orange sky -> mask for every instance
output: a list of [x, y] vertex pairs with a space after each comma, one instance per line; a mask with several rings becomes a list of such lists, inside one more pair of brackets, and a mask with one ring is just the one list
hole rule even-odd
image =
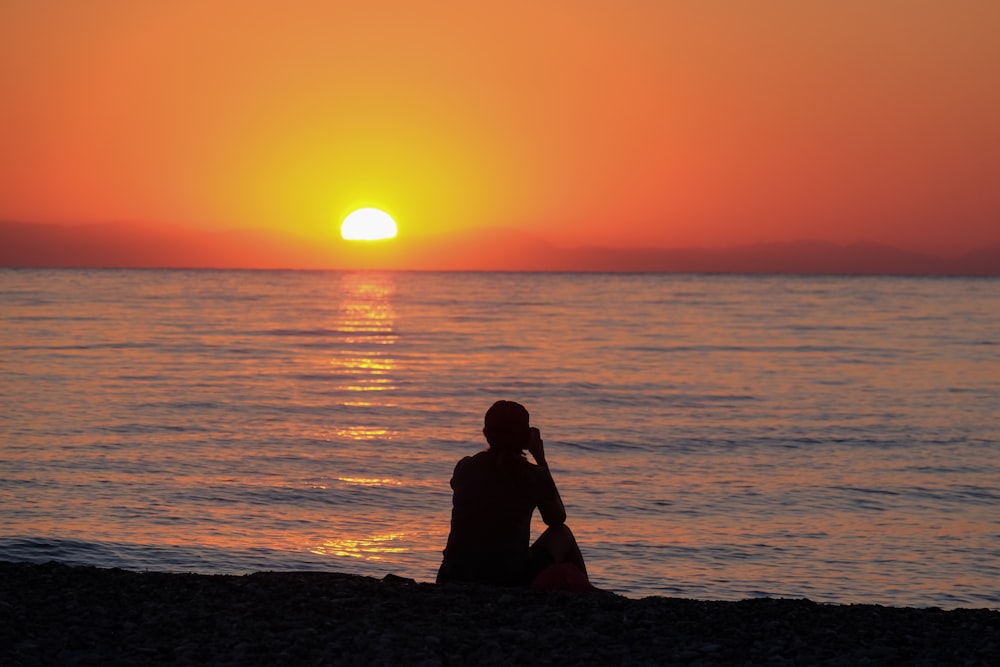
[[497, 226], [522, 228], [557, 246], [721, 246], [811, 238], [846, 243], [866, 239], [918, 251], [959, 252], [1000, 240], [1000, 4], [994, 0], [844, 0], [838, 2], [697, 0], [544, 0], [477, 3], [464, 0], [263, 1], [5, 0], [0, 7], [0, 219], [45, 222], [145, 221], [214, 229], [267, 228], [332, 239], [343, 216], [356, 206], [381, 206], [398, 220], [401, 238]]

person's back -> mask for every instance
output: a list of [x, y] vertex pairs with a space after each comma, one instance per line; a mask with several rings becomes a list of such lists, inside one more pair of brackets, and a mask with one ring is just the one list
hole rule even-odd
[[[549, 472], [539, 431], [530, 427], [528, 413], [520, 404], [498, 400], [486, 414], [484, 433], [490, 446], [488, 450], [459, 460], [450, 483], [454, 491], [451, 528], [437, 582], [461, 581], [501, 585], [527, 585], [543, 570], [555, 563], [572, 562], [586, 575], [585, 565], [574, 538], [565, 523], [565, 511], [559, 494]], [[531, 517], [536, 506], [540, 509], [543, 520], [550, 528], [529, 548]], [[532, 464], [523, 455], [527, 447], [537, 463]]]
[[[445, 561], [460, 579], [511, 585], [521, 583], [523, 566], [529, 559], [530, 525], [534, 508], [551, 501], [557, 493], [549, 475], [524, 459], [503, 463], [493, 451], [485, 451], [461, 460], [456, 466], [451, 485], [454, 491], [451, 530], [445, 552]], [[446, 577], [450, 568], [443, 568]]]

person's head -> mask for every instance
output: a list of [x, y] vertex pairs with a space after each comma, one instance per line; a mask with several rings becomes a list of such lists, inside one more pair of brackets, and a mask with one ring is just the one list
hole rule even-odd
[[487, 411], [485, 415], [483, 432], [491, 449], [520, 452], [526, 448], [529, 441], [530, 428], [528, 411], [524, 406], [516, 402], [504, 400], [498, 400]]

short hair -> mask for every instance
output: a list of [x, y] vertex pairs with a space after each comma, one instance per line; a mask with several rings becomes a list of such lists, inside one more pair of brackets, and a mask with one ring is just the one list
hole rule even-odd
[[484, 422], [484, 434], [491, 447], [495, 446], [504, 447], [515, 443], [520, 444], [527, 435], [529, 427], [529, 414], [526, 408], [517, 402], [505, 400], [497, 400], [486, 412]]
[[489, 430], [504, 430], [514, 432], [523, 431], [529, 429], [529, 414], [526, 408], [518, 402], [504, 400], [498, 400], [485, 412], [484, 427]]

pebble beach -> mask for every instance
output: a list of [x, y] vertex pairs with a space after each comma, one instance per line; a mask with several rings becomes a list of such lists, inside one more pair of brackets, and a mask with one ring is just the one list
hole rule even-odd
[[591, 664], [652, 665], [737, 665], [1000, 664], [1000, 611], [983, 609], [896, 608], [873, 605], [821, 605], [805, 600], [763, 598], [726, 602], [650, 597], [636, 600], [609, 593], [575, 593], [421, 583], [389, 574], [383, 579], [335, 573], [259, 573], [242, 576], [143, 572], [62, 565], [0, 562], [0, 665], [267, 664], [328, 665], [568, 665]]

